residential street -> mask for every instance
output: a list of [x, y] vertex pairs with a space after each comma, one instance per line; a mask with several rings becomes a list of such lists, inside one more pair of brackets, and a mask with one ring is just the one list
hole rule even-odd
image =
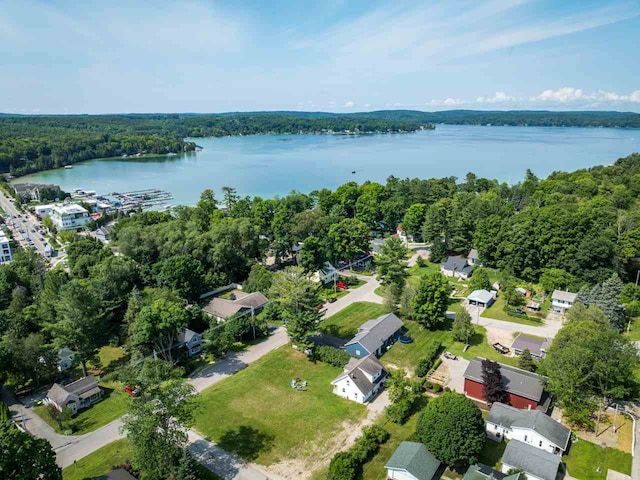
[[366, 282], [365, 284], [356, 289], [351, 291], [346, 295], [335, 301], [337, 302], [326, 304], [324, 318], [328, 318], [343, 309], [355, 302], [370, 302], [382, 304], [384, 299], [373, 292], [381, 285], [375, 276], [354, 275], [358, 278]]
[[539, 326], [535, 326], [493, 319], [481, 316], [483, 309], [471, 306], [465, 306], [471, 316], [473, 324], [501, 330], [512, 333], [518, 332], [543, 337], [553, 338], [562, 326], [561, 320], [546, 320], [544, 324]]
[[[37, 219], [29, 213], [25, 214], [20, 213], [12, 202], [5, 196], [3, 192], [0, 192], [0, 207], [13, 218], [6, 224], [11, 228], [14, 239], [24, 247], [29, 247], [26, 239], [27, 235], [33, 241], [35, 249], [40, 253], [44, 255], [44, 250], [46, 241], [41, 239], [38, 233], [33, 232], [33, 228], [41, 228]], [[23, 229], [24, 233], [18, 232], [18, 227]], [[20, 218], [23, 215], [27, 218]]]

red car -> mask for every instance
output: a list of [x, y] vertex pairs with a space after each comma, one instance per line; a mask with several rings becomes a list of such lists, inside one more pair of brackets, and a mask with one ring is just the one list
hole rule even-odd
[[125, 393], [126, 393], [131, 396], [137, 396], [139, 393], [139, 389], [135, 389], [133, 388], [129, 385], [125, 385], [124, 388]]
[[347, 285], [343, 282], [342, 281], [338, 281], [336, 284], [337, 287], [343, 290], [347, 290], [348, 289]]

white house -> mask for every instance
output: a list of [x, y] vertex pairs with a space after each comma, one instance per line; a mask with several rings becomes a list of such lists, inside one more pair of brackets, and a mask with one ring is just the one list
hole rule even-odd
[[69, 369], [73, 366], [74, 358], [75, 360], [75, 355], [73, 351], [68, 348], [62, 348], [58, 350], [58, 371], [62, 372]]
[[467, 263], [466, 259], [462, 258], [454, 257], [448, 257], [446, 262], [441, 263], [440, 270], [442, 274], [448, 277], [452, 277], [463, 280], [467, 280], [471, 276], [474, 268]]
[[60, 412], [66, 408], [70, 408], [74, 415], [80, 410], [86, 408], [99, 401], [103, 397], [103, 392], [92, 375], [90, 375], [64, 386], [57, 383], [54, 383], [44, 400], [45, 403], [54, 405]]
[[552, 296], [552, 300], [551, 309], [555, 312], [561, 314], [565, 314], [568, 309], [572, 307], [578, 294], [570, 292], [559, 290], [554, 290]]
[[414, 241], [414, 239], [412, 235], [407, 234], [406, 230], [400, 225], [398, 225], [396, 230], [396, 234], [401, 241], [406, 244]]
[[237, 290], [232, 294], [233, 298], [229, 299], [218, 297], [213, 298], [203, 309], [204, 312], [216, 318], [220, 323], [232, 317], [236, 316], [254, 315], [259, 313], [266, 305], [269, 301], [262, 293], [258, 292], [247, 293]]
[[545, 414], [537, 410], [524, 410], [515, 408], [511, 406], [496, 402], [492, 406], [485, 423], [488, 436], [498, 440], [504, 439], [517, 440], [523, 443], [556, 455], [562, 455], [568, 447], [571, 431], [566, 427]]
[[333, 392], [342, 397], [360, 403], [365, 403], [373, 398], [382, 387], [387, 374], [384, 368], [373, 354], [359, 359], [351, 358], [345, 367], [343, 372], [330, 383], [333, 385]]
[[0, 231], [0, 263], [10, 263], [13, 259], [9, 238], [5, 234]]
[[41, 219], [45, 217], [50, 215], [53, 209], [56, 205], [57, 204], [45, 204], [41, 205], [38, 205], [34, 207], [35, 215]]
[[185, 348], [189, 357], [199, 354], [202, 350], [202, 335], [195, 332], [187, 328], [183, 331], [178, 334], [178, 339], [177, 348]]
[[385, 465], [388, 480], [436, 480], [440, 477], [444, 468], [441, 468], [441, 462], [432, 454], [427, 449], [422, 443], [403, 441]]
[[467, 257], [467, 263], [472, 266], [479, 264], [479, 255], [477, 249], [473, 248], [474, 249], [471, 249]]
[[69, 203], [70, 204], [57, 205], [52, 208], [50, 213], [50, 217], [56, 227], [59, 231], [64, 230], [72, 230], [80, 228], [92, 221], [88, 211], [84, 208], [77, 204]]
[[506, 474], [511, 471], [518, 470], [523, 471], [527, 480], [556, 480], [561, 463], [561, 456], [553, 454], [517, 440], [511, 440], [507, 444], [502, 457], [502, 472]]
[[321, 283], [325, 284], [339, 280], [339, 274], [337, 270], [329, 261], [324, 263], [323, 267], [312, 275], [310, 279], [317, 283], [321, 282]]

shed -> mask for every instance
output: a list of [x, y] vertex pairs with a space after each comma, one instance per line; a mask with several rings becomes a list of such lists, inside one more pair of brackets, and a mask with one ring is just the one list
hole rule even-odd
[[441, 474], [441, 462], [432, 454], [427, 449], [422, 443], [403, 441], [398, 447], [386, 464], [387, 474], [387, 479], [410, 480], [431, 480], [440, 478]]
[[485, 308], [490, 306], [494, 301], [494, 294], [486, 290], [482, 289], [473, 291], [467, 298], [470, 305], [477, 306]]

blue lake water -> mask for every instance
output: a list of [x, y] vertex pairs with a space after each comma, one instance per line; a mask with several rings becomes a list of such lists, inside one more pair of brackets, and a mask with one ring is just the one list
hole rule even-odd
[[286, 194], [294, 189], [305, 193], [324, 187], [332, 188], [351, 180], [361, 183], [367, 180], [384, 182], [388, 176], [425, 178], [451, 176], [462, 178], [470, 171], [480, 176], [513, 183], [523, 179], [526, 168], [530, 168], [541, 178], [556, 170], [569, 171], [602, 164], [610, 164], [619, 158], [640, 150], [640, 130], [588, 128], [467, 126], [438, 125], [435, 130], [408, 134], [359, 136], [303, 135], [269, 135], [238, 137], [195, 139], [204, 149], [198, 153], [168, 157], [94, 160], [75, 165], [71, 170], [59, 169], [23, 177], [19, 180], [59, 184], [66, 192], [78, 188], [95, 190], [102, 194], [154, 188], [170, 191], [174, 197], [173, 204], [195, 204], [202, 190], [212, 188], [221, 199], [221, 186], [235, 187], [240, 195], [271, 197]]

